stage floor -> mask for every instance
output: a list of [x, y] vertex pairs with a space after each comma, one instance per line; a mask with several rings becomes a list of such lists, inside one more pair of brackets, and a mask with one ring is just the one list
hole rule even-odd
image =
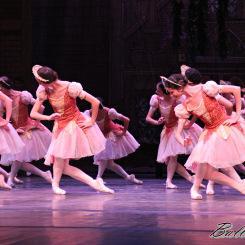
[[[0, 191], [0, 245], [11, 244], [63, 244], [67, 245], [80, 244], [92, 245], [97, 244], [149, 244], [225, 244], [244, 244], [245, 239], [238, 238], [234, 239], [212, 239], [208, 237], [217, 227], [217, 223], [229, 222], [233, 224], [233, 230], [237, 230], [245, 226], [245, 197], [235, 191], [216, 185], [216, 196], [205, 196], [202, 201], [191, 200], [189, 194], [190, 184], [181, 179], [174, 182], [180, 187], [176, 190], [166, 190], [162, 179], [145, 179], [143, 186], [132, 185], [121, 179], [106, 179], [106, 184], [117, 192], [113, 195], [97, 193], [89, 187], [67, 178], [62, 181], [62, 185], [68, 194], [64, 197], [52, 194], [50, 185], [39, 178], [31, 177], [25, 179], [25, 185], [18, 185], [13, 191]], [[243, 236], [245, 237], [245, 230]]]

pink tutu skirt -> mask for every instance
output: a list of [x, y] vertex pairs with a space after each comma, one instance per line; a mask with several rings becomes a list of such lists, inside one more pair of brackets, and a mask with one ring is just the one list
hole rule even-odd
[[[21, 152], [24, 147], [24, 143], [22, 141], [20, 137], [16, 131], [11, 124], [8, 124], [9, 131], [0, 127], [0, 143], [1, 141], [0, 148], [1, 160], [1, 164], [5, 165], [6, 163], [4, 157], [5, 155], [12, 154], [16, 154], [20, 152]], [[14, 160], [16, 160], [15, 158]]]
[[127, 131], [124, 136], [117, 136], [112, 132], [110, 132], [106, 140], [106, 146], [105, 150], [94, 156], [94, 163], [98, 165], [100, 161], [104, 160], [119, 159], [124, 157], [136, 151], [136, 150], [140, 145], [131, 134]]
[[[45, 164], [48, 165], [54, 163], [54, 158], [69, 159], [79, 159], [85, 157], [94, 155], [100, 152], [105, 149], [105, 144], [106, 140], [102, 133], [97, 124], [94, 124], [93, 126], [86, 129], [81, 129], [75, 121], [70, 121], [59, 133], [58, 135], [53, 134], [51, 143], [46, 156], [45, 157]], [[54, 133], [56, 126], [58, 125], [54, 125]]]
[[20, 137], [23, 143], [24, 143], [24, 147], [19, 153], [15, 154], [12, 151], [11, 154], [3, 154], [1, 160], [2, 164], [8, 165], [12, 163], [13, 161], [26, 162], [30, 162], [34, 160], [39, 160], [43, 158], [46, 154], [50, 144], [51, 140], [51, 132], [45, 127], [43, 127], [43, 130], [39, 129], [33, 129], [22, 134], [20, 134]]
[[196, 124], [194, 124], [188, 129], [184, 129], [182, 133], [182, 137], [186, 138], [187, 136], [191, 138], [192, 142], [191, 146], [185, 147], [179, 143], [176, 139], [175, 135], [175, 131], [177, 128], [177, 126], [169, 128], [164, 128], [161, 134], [160, 142], [158, 150], [157, 161], [157, 162], [162, 163], [166, 162], [170, 156], [171, 157], [176, 156], [180, 154], [184, 154], [187, 155], [191, 153], [194, 147], [198, 141], [198, 139], [203, 129]]
[[196, 170], [197, 164], [207, 163], [217, 169], [231, 167], [238, 164], [245, 162], [245, 126], [244, 121], [234, 125], [228, 127], [228, 126], [221, 125], [214, 130], [205, 129], [201, 135], [197, 144], [193, 150], [186, 163], [185, 167], [193, 172], [197, 171]]

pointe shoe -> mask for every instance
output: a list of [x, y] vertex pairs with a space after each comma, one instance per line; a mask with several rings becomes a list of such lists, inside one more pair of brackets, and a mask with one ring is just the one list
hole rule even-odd
[[214, 187], [212, 184], [208, 184], [206, 190], [206, 194], [209, 195], [214, 195], [215, 194]]
[[166, 189], [176, 189], [179, 187], [175, 185], [171, 182], [166, 181]]
[[104, 185], [107, 184], [106, 181], [103, 181], [105, 180], [101, 178], [103, 177], [96, 177], [96, 179], [102, 179]]
[[14, 182], [11, 181], [10, 178], [8, 178], [7, 185], [11, 187], [12, 188], [16, 187], [15, 186]]
[[202, 195], [197, 192], [198, 191], [193, 190], [193, 189], [192, 187], [190, 191], [191, 197], [191, 199], [196, 200], [202, 200]]
[[134, 174], [130, 174], [132, 175], [129, 175], [126, 179], [131, 182], [137, 184], [143, 184], [143, 181], [140, 180], [136, 178]]
[[65, 195], [66, 193], [66, 191], [57, 186], [52, 186], [53, 193], [59, 195]]
[[16, 177], [15, 176], [14, 181], [16, 184], [23, 184], [24, 182], [18, 178]]
[[98, 191], [107, 193], [114, 194], [115, 192], [115, 191], [105, 186], [102, 178], [96, 178], [95, 182], [96, 182], [95, 190], [96, 189]]
[[50, 171], [49, 170], [45, 172], [45, 174], [44, 178], [48, 183], [52, 183], [52, 175]]
[[13, 188], [5, 182], [4, 177], [5, 176], [0, 175], [0, 187], [7, 190], [11, 190]]

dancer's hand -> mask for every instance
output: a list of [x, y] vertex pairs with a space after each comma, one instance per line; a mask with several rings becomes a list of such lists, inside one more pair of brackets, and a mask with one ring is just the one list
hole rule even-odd
[[23, 134], [25, 131], [23, 129], [19, 128], [16, 130], [18, 134]]
[[239, 117], [235, 116], [233, 117], [232, 117], [224, 121], [223, 125], [227, 126], [231, 126], [233, 124], [237, 123], [238, 119], [238, 118]]
[[191, 145], [192, 144], [192, 140], [189, 136], [187, 137], [183, 140], [183, 144], [185, 147]]
[[56, 120], [60, 118], [61, 116], [61, 114], [59, 113], [54, 113], [50, 115], [48, 120], [51, 121], [52, 120]]
[[79, 126], [83, 129], [89, 128], [89, 127], [93, 126], [94, 122], [89, 118], [88, 118], [84, 121], [79, 123]]
[[126, 131], [122, 130], [117, 130], [113, 132], [115, 133], [114, 134], [119, 137], [123, 136], [124, 134], [125, 136]]
[[160, 117], [157, 122], [158, 125], [160, 125], [164, 123], [165, 119], [164, 117]]

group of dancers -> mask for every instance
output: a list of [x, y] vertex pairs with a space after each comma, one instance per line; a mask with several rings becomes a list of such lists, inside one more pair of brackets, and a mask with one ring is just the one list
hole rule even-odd
[[[131, 182], [137, 184], [144, 184], [135, 175], [127, 173], [115, 160], [122, 158], [136, 151], [140, 145], [128, 131], [130, 119], [119, 113], [113, 108], [107, 108], [96, 98], [85, 91], [80, 83], [60, 80], [56, 71], [46, 66], [34, 65], [31, 71], [39, 85], [36, 92], [36, 100], [28, 91], [17, 91], [13, 89], [13, 81], [7, 77], [0, 77], [0, 109], [2, 116], [0, 120], [0, 144], [1, 165], [11, 165], [10, 174], [0, 167], [0, 187], [10, 189], [22, 181], [16, 177], [19, 169], [35, 174], [43, 178], [52, 185], [52, 189], [55, 194], [63, 195], [67, 192], [60, 187], [60, 181], [63, 174], [82, 182], [101, 192], [114, 193], [112, 189], [106, 186], [102, 178], [105, 169], [109, 169]], [[174, 74], [167, 78], [163, 76], [156, 88], [156, 93], [150, 98], [150, 108], [146, 117], [147, 122], [154, 125], [164, 125], [160, 138], [157, 161], [167, 165], [167, 173], [166, 188], [174, 189], [178, 187], [172, 181], [175, 172], [187, 180], [193, 183], [190, 193], [192, 199], [203, 199], [198, 188], [205, 187], [202, 183], [204, 178], [209, 180], [206, 191], [207, 194], [214, 194], [214, 182], [229, 186], [245, 195], [245, 183], [237, 173], [233, 166], [240, 166], [240, 170], [244, 170], [243, 162], [245, 161], [245, 123], [241, 116], [241, 88], [233, 85], [218, 85], [213, 80], [202, 84], [201, 73], [196, 69], [183, 65], [179, 74]], [[98, 167], [98, 173], [95, 180], [81, 170], [69, 164], [70, 159], [80, 159], [89, 156], [94, 156], [94, 162]], [[45, 158], [44, 164], [53, 166], [53, 177], [50, 171], [42, 171], [30, 162]], [[85, 100], [91, 104], [91, 109], [81, 113], [76, 103], [77, 98]], [[50, 115], [44, 115], [44, 102], [47, 100], [55, 112]], [[178, 162], [177, 158], [181, 154], [190, 155], [184, 167]], [[54, 121], [52, 134], [40, 121]], [[232, 111], [233, 103], [221, 96], [225, 94], [233, 95], [236, 111]], [[205, 124], [203, 129], [194, 122], [199, 119]], [[160, 118], [156, 120], [153, 115], [157, 109], [160, 113]], [[28, 105], [33, 105], [29, 116]], [[116, 119], [121, 121], [122, 125], [114, 122]], [[186, 169], [193, 171], [193, 176]]]

